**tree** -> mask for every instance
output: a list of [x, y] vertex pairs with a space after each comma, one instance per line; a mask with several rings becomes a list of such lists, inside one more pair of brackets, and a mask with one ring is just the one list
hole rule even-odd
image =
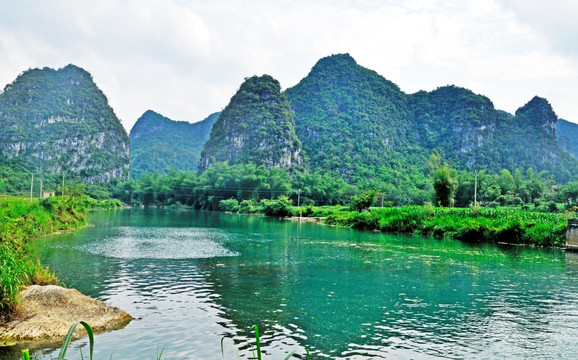
[[448, 207], [453, 205], [454, 199], [454, 195], [456, 191], [458, 183], [455, 174], [455, 170], [450, 169], [449, 165], [445, 164], [443, 166], [434, 171], [434, 181], [433, 185], [434, 189], [434, 204], [438, 206], [444, 207]]
[[499, 184], [499, 185], [501, 189], [501, 195], [505, 195], [512, 192], [515, 183], [514, 178], [508, 169], [504, 169], [500, 171]]
[[351, 201], [349, 206], [352, 211], [356, 211], [361, 212], [368, 209], [374, 202], [378, 194], [378, 191], [374, 189], [370, 189], [364, 191], [359, 194], [352, 197]]

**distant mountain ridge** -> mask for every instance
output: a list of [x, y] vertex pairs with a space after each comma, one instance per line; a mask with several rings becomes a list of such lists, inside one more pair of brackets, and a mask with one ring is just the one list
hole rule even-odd
[[408, 189], [412, 199], [423, 198], [431, 191], [427, 162], [431, 153], [439, 153], [457, 170], [498, 172], [502, 169], [531, 168], [537, 173], [547, 170], [559, 183], [578, 179], [578, 125], [559, 119], [546, 99], [536, 96], [512, 114], [496, 109], [491, 100], [470, 90], [454, 86], [444, 86], [432, 91], [406, 94], [395, 84], [374, 71], [361, 66], [348, 54], [337, 54], [320, 59], [299, 83], [283, 92], [278, 81], [268, 75], [247, 77], [225, 109], [198, 123], [175, 121], [149, 110], [140, 117], [131, 130], [129, 138], [105, 96], [85, 70], [73, 65], [57, 70], [47, 68], [26, 70], [0, 94], [0, 170], [12, 167], [23, 173], [69, 174], [88, 182], [108, 181], [114, 178], [126, 178], [129, 173], [129, 146], [131, 174], [138, 177], [146, 173], [166, 173], [171, 170], [189, 171], [204, 170], [216, 163], [226, 161], [232, 164], [250, 163], [294, 171], [302, 170], [336, 175], [363, 186], [380, 186], [385, 193]]
[[428, 156], [434, 151], [439, 151], [458, 169], [497, 171], [502, 169], [529, 168], [539, 171], [546, 170], [562, 182], [575, 179], [578, 173], [578, 162], [559, 147], [556, 139], [557, 117], [546, 99], [535, 97], [512, 116], [496, 109], [490, 100], [469, 90], [453, 86], [442, 87], [430, 92], [421, 91], [414, 94], [405, 94], [394, 84], [373, 71], [362, 67], [349, 54], [337, 54], [319, 60], [308, 75], [293, 87], [285, 90], [294, 113], [296, 132], [310, 158], [311, 170], [335, 172], [355, 182], [363, 181], [370, 176], [397, 183], [401, 177], [406, 182], [416, 178], [415, 167], [425, 170]]
[[78, 177], [88, 182], [108, 181], [113, 178], [123, 178], [129, 175], [129, 138], [102, 91], [97, 87], [89, 72], [72, 64], [58, 70], [48, 68], [27, 70], [20, 75], [0, 93], [0, 159], [3, 163], [16, 162], [21, 163], [27, 171], [48, 174], [58, 174], [65, 173], [70, 176]]
[[197, 171], [201, 152], [205, 143], [209, 137], [212, 127], [220, 113], [212, 114], [202, 121], [195, 123], [191, 123], [184, 121], [174, 121], [151, 110], [147, 110], [138, 120], [130, 131], [131, 147], [131, 173], [132, 177], [138, 177], [145, 173], [166, 173], [171, 170], [184, 171]]

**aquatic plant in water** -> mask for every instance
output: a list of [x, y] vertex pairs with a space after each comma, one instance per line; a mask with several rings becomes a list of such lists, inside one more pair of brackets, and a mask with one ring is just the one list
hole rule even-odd
[[[80, 323], [85, 329], [89, 338], [90, 360], [93, 360], [94, 340], [94, 336], [93, 331], [89, 324], [83, 321], [73, 323], [64, 340], [60, 351], [57, 360], [64, 360], [74, 332], [76, 328]], [[259, 333], [257, 325], [254, 325], [256, 345], [256, 354], [254, 350], [252, 359], [262, 360], [261, 346]], [[27, 349], [22, 350], [22, 360], [30, 360], [29, 350]], [[221, 352], [224, 358], [224, 342], [227, 337], [223, 337], [221, 340]], [[284, 360], [290, 359], [298, 350], [293, 350]], [[234, 352], [238, 359], [241, 359], [238, 351], [233, 345], [232, 347]], [[310, 359], [310, 352], [305, 348], [307, 359]], [[157, 359], [161, 359], [164, 348], [160, 355], [157, 355]], [[81, 353], [81, 357], [84, 358], [82, 355]]]

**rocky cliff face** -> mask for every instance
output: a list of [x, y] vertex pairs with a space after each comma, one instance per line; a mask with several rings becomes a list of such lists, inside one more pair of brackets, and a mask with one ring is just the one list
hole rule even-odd
[[131, 173], [133, 177], [137, 177], [147, 172], [152, 173], [160, 172], [165, 173], [172, 169], [179, 171], [197, 171], [201, 152], [205, 143], [209, 138], [212, 127], [220, 113], [214, 113], [202, 121], [195, 123], [191, 123], [183, 121], [175, 121], [165, 117], [153, 111], [149, 110], [140, 117], [131, 130], [130, 134], [131, 144]]
[[73, 64], [58, 70], [46, 68], [29, 70], [23, 73], [0, 94], [0, 158], [11, 160], [19, 159], [35, 172], [49, 174], [62, 173], [80, 177], [83, 181], [92, 182], [108, 181], [113, 178], [127, 176], [129, 169], [129, 139], [119, 120], [110, 106], [106, 97], [97, 87], [89, 73]]
[[291, 171], [303, 167], [304, 163], [300, 142], [295, 134], [293, 115], [285, 95], [281, 93], [279, 82], [267, 74], [260, 77], [255, 76], [245, 80], [236, 94], [232, 98], [229, 104], [223, 111], [215, 123], [210, 136], [201, 155], [200, 168], [201, 172], [216, 163], [227, 161], [231, 164], [253, 163], [257, 165], [263, 165], [268, 168], [275, 167], [286, 169]]

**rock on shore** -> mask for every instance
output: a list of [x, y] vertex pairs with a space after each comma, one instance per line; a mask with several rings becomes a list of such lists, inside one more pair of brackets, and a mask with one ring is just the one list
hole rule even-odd
[[[101, 301], [90, 298], [73, 289], [67, 289], [53, 285], [43, 286], [33, 285], [28, 287], [21, 293], [20, 308], [22, 316], [6, 324], [0, 324], [0, 346], [14, 344], [19, 342], [40, 341], [52, 341], [64, 338], [72, 324], [77, 321], [85, 321], [92, 327], [95, 333], [122, 328], [133, 319], [128, 313], [116, 307], [109, 306]], [[86, 334], [85, 330], [79, 326], [75, 333], [76, 337]]]

